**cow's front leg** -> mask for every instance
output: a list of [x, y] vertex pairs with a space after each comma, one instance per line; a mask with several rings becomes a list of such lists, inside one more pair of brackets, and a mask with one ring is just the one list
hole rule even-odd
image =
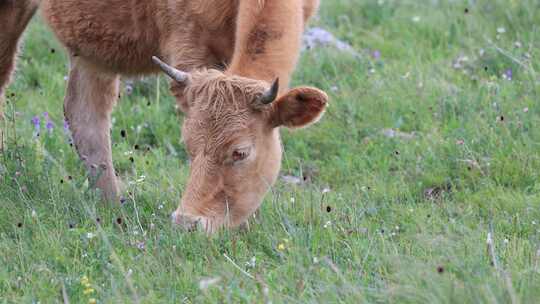
[[20, 0], [14, 1], [0, 0], [0, 149], [1, 151], [4, 139], [4, 126], [3, 121], [4, 117], [3, 113], [4, 91], [9, 82], [12, 73], [15, 67], [15, 60], [20, 38], [28, 23], [34, 14], [39, 4], [39, 0]]
[[80, 157], [85, 163], [89, 171], [90, 177], [95, 182], [95, 186], [101, 190], [105, 199], [112, 201], [117, 200], [118, 192], [118, 186], [112, 162], [110, 131], [110, 115], [118, 97], [119, 76], [101, 71], [95, 67], [79, 58], [75, 57], [70, 60], [72, 65], [64, 105], [64, 113], [73, 137], [74, 143]]

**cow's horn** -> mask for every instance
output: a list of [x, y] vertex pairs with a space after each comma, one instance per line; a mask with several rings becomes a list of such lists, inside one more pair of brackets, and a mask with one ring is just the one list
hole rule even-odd
[[159, 66], [166, 74], [176, 81], [180, 83], [187, 83], [189, 80], [189, 74], [185, 72], [179, 70], [165, 63], [155, 56], [152, 56], [152, 58], [153, 62]]
[[269, 104], [273, 102], [276, 98], [278, 94], [279, 88], [279, 78], [276, 78], [273, 83], [270, 89], [263, 93], [259, 100], [262, 104]]

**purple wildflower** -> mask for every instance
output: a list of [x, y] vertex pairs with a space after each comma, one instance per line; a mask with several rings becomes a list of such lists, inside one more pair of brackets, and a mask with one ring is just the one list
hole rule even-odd
[[49, 116], [48, 112], [47, 111], [42, 114], [44, 118], [48, 118]]
[[54, 127], [54, 123], [52, 121], [48, 120], [46, 124], [46, 129], [50, 132], [52, 132]]
[[73, 139], [72, 139], [68, 121], [65, 118], [63, 121], [63, 127], [64, 133], [66, 137], [69, 144], [72, 145], [73, 143]]
[[38, 116], [34, 116], [31, 121], [32, 125], [33, 124], [36, 131], [39, 131], [40, 127], [40, 118]]
[[379, 60], [381, 57], [381, 52], [379, 50], [375, 50], [372, 52], [372, 56], [375, 60]]
[[506, 70], [505, 70], [504, 74], [508, 80], [512, 80], [513, 73], [511, 68], [510, 68]]

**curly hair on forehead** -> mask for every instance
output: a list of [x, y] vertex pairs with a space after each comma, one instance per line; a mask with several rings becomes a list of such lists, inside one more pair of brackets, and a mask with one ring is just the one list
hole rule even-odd
[[216, 154], [229, 142], [245, 132], [248, 127], [252, 111], [265, 113], [265, 110], [252, 104], [268, 87], [267, 82], [226, 74], [218, 70], [208, 69], [202, 69], [191, 72], [191, 82], [185, 89], [184, 96], [189, 105], [191, 123], [198, 125], [195, 129], [191, 129], [196, 135], [204, 139], [204, 150], [206, 154]]
[[231, 111], [240, 111], [248, 105], [260, 94], [265, 90], [267, 85], [262, 81], [226, 74], [220, 71], [212, 69], [201, 69], [191, 73], [192, 81], [185, 91], [185, 95], [191, 106], [197, 107], [200, 111], [206, 111], [215, 115], [224, 114]]

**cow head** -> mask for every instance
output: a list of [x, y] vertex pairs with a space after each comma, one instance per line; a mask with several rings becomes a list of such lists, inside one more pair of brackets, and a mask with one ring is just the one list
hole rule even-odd
[[260, 205], [265, 194], [275, 182], [280, 168], [282, 153], [278, 128], [282, 126], [293, 128], [304, 127], [318, 120], [324, 112], [328, 98], [324, 92], [318, 89], [309, 87], [299, 87], [290, 90], [278, 97], [279, 83], [277, 79], [273, 83], [230, 75], [217, 70], [200, 70], [189, 73], [184, 73], [169, 66], [154, 57], [154, 61], [173, 79], [171, 90], [176, 97], [179, 107], [185, 114], [182, 131], [182, 137], [191, 160], [190, 175], [179, 207], [173, 214], [173, 221], [189, 229], [199, 225], [210, 234], [221, 227], [234, 227], [244, 222]]

